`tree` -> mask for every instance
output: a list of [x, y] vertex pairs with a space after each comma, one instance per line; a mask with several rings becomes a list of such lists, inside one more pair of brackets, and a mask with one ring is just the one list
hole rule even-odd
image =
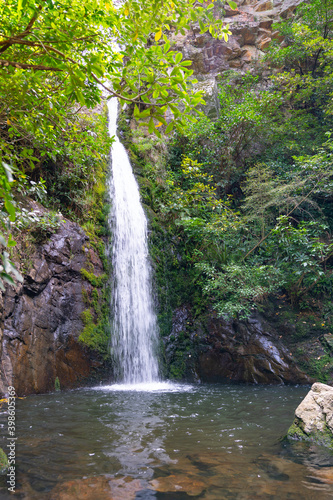
[[[0, 192], [6, 221], [15, 220], [15, 206], [11, 194], [11, 183], [6, 177], [6, 172], [21, 169], [31, 172], [47, 158], [56, 163], [60, 156], [80, 165], [81, 158], [77, 136], [88, 142], [87, 132], [77, 118], [81, 108], [92, 108], [101, 101], [102, 95], [119, 97], [122, 104], [126, 102], [134, 104], [134, 115], [140, 119], [145, 118], [150, 132], [159, 133], [158, 128], [164, 124], [169, 131], [176, 125], [202, 101], [201, 93], [191, 89], [191, 61], [182, 61], [182, 55], [173, 50], [167, 36], [168, 31], [182, 32], [198, 21], [202, 32], [209, 30], [214, 37], [228, 37], [228, 27], [213, 17], [213, 2], [205, 8], [205, 2], [192, 0], [128, 0], [116, 6], [108, 0], [9, 0], [0, 4], [0, 166], [3, 171], [4, 187]], [[92, 159], [99, 160], [105, 149], [94, 140], [90, 146]], [[172, 118], [168, 126], [165, 119], [166, 112]], [[2, 234], [0, 244], [8, 243]], [[228, 2], [235, 9], [235, 2]]]
[[[159, 120], [158, 125], [166, 124], [164, 116], [168, 109], [178, 119], [202, 101], [201, 92], [189, 91], [188, 82], [192, 73], [190, 61], [183, 61], [180, 53], [171, 50], [171, 44], [167, 37], [167, 31], [184, 32], [193, 22], [199, 22], [201, 32], [209, 30], [213, 36], [227, 38], [229, 33], [228, 26], [223, 27], [223, 21], [214, 19], [212, 11], [213, 3], [204, 8], [205, 2], [192, 0], [171, 0], [163, 2], [159, 0], [128, 0], [116, 8], [110, 0], [88, 0], [83, 3], [79, 0], [10, 0], [0, 4], [0, 64], [2, 77], [11, 82], [28, 70], [30, 78], [24, 77], [26, 86], [30, 89], [41, 82], [45, 92], [38, 88], [39, 100], [47, 100], [50, 93], [62, 92], [71, 100], [90, 107], [99, 101], [103, 89], [125, 102], [136, 103], [135, 117], [153, 117]], [[156, 130], [153, 118], [149, 122], [150, 131]], [[45, 89], [45, 78], [41, 73], [47, 73], [47, 84]], [[180, 103], [184, 109], [180, 112], [178, 107]], [[140, 113], [142, 103], [145, 109]]]

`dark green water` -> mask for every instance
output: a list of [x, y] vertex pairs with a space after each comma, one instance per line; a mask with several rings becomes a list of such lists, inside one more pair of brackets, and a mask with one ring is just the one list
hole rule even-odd
[[[294, 410], [308, 391], [308, 387], [200, 385], [196, 386], [163, 386], [154, 391], [115, 390], [110, 388], [86, 389], [40, 396], [33, 396], [17, 401], [17, 497], [29, 499], [131, 499], [156, 499], [171, 500], [195, 498], [210, 499], [324, 499], [333, 497], [333, 455], [326, 450], [313, 445], [287, 444], [279, 441], [293, 420]], [[0, 416], [3, 433], [1, 446], [5, 447], [6, 433], [6, 415], [3, 411]], [[1, 488], [0, 498], [7, 498], [6, 488]]]

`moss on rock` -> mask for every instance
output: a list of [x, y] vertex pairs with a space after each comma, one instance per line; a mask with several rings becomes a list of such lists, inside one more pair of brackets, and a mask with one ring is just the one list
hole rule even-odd
[[4, 451], [0, 447], [0, 473], [1, 475], [5, 474], [8, 468], [8, 460], [6, 455]]

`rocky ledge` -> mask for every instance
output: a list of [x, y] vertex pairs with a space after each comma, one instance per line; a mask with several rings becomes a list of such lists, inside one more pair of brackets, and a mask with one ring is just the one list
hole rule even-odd
[[[224, 10], [216, 1], [214, 9], [214, 14], [217, 19], [225, 13], [224, 22], [229, 25], [232, 34], [227, 41], [215, 39], [208, 33], [200, 33], [199, 25], [194, 25], [192, 30], [183, 35], [179, 34], [170, 36], [174, 43], [176, 49], [182, 52], [184, 58], [192, 61], [192, 66], [195, 76], [199, 81], [196, 87], [202, 91], [207, 105], [202, 108], [207, 116], [215, 117], [218, 113], [217, 85], [220, 75], [227, 71], [235, 71], [242, 75], [252, 71], [258, 74], [258, 64], [272, 40], [277, 41], [282, 47], [286, 43], [283, 36], [274, 28], [274, 23], [284, 20], [292, 16], [302, 0], [236, 0], [237, 10], [230, 9], [228, 5], [224, 5]], [[271, 73], [264, 67], [264, 76]]]

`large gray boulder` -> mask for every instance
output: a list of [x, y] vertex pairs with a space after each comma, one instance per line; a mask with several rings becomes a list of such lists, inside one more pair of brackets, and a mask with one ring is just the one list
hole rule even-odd
[[320, 383], [314, 383], [310, 391], [295, 411], [295, 419], [287, 434], [290, 439], [313, 441], [326, 446], [333, 448], [333, 387]]

